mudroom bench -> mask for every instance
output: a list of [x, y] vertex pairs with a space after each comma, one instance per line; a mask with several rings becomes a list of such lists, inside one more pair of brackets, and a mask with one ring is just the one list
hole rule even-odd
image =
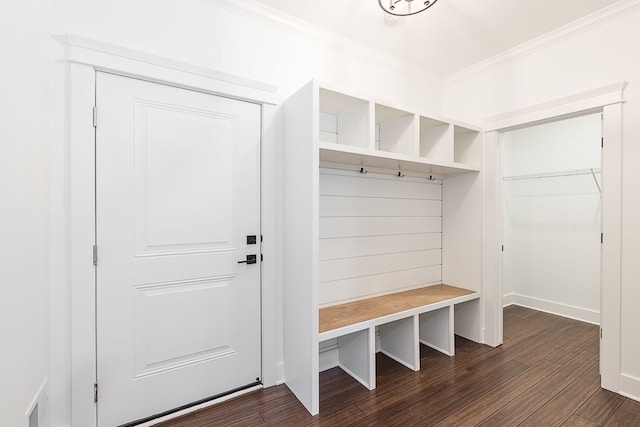
[[[319, 342], [337, 338], [338, 354], [338, 366], [370, 390], [376, 388], [375, 356], [376, 350], [376, 329], [379, 335], [379, 351], [400, 363], [415, 371], [420, 369], [419, 344], [422, 343], [443, 353], [451, 356], [455, 353], [454, 343], [456, 311], [455, 305], [462, 307], [467, 303], [479, 303], [480, 293], [453, 286], [441, 284], [361, 300], [354, 302], [326, 307], [319, 310]], [[464, 316], [464, 308], [459, 315]], [[472, 310], [475, 316], [477, 307]]]

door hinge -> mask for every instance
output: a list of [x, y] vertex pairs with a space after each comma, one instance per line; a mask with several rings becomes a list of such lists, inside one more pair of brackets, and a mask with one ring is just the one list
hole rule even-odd
[[601, 244], [603, 244], [603, 233], [601, 233]]
[[98, 383], [94, 383], [94, 403], [97, 403], [98, 401]]
[[600, 337], [602, 340], [603, 336], [603, 330], [604, 329], [600, 328]]
[[605, 138], [601, 137], [601, 148], [603, 148], [604, 144], [604, 139]]
[[97, 266], [98, 258], [98, 254], [97, 245], [93, 245], [92, 254], [93, 265], [96, 266]]
[[504, 252], [504, 245], [501, 246], [501, 251]]
[[94, 106], [92, 115], [93, 119], [92, 118], [93, 127], [97, 127], [97, 108], [98, 107]]

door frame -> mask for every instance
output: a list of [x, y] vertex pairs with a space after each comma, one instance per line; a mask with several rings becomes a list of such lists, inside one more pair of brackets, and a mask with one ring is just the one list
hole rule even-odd
[[626, 81], [569, 96], [486, 119], [483, 152], [483, 182], [485, 198], [483, 202], [483, 286], [484, 308], [484, 339], [487, 344], [497, 346], [503, 343], [502, 292], [502, 259], [503, 209], [501, 191], [501, 170], [500, 139], [503, 131], [576, 114], [601, 111], [603, 119], [602, 126], [602, 135], [605, 142], [602, 153], [602, 206], [601, 217], [604, 240], [601, 246], [601, 320], [600, 361], [601, 387], [620, 394], [620, 382], [621, 372], [620, 355], [621, 265], [620, 261], [622, 237], [621, 221], [622, 217], [622, 106], [624, 102], [623, 93]]
[[[94, 384], [96, 380], [96, 355], [95, 290], [96, 278], [92, 250], [95, 240], [95, 129], [93, 125], [92, 114], [95, 103], [96, 71], [102, 71], [254, 103], [261, 105], [261, 230], [264, 237], [261, 250], [264, 255], [261, 271], [262, 373], [264, 386], [275, 385], [281, 375], [278, 371], [277, 301], [278, 265], [278, 227], [277, 155], [279, 151], [276, 130], [276, 86], [253, 80], [73, 35], [66, 35], [67, 49], [69, 96], [68, 113], [69, 139], [68, 154], [69, 188], [69, 262], [71, 298], [71, 399], [70, 405], [72, 425], [97, 426], [97, 406], [94, 402]], [[266, 194], [277, 197], [262, 197]]]

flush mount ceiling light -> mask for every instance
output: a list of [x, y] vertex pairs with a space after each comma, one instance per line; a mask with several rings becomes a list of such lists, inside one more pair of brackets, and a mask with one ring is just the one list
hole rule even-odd
[[435, 4], [438, 0], [378, 0], [380, 7], [388, 14], [396, 16], [404, 16], [413, 15], [423, 11], [429, 8]]

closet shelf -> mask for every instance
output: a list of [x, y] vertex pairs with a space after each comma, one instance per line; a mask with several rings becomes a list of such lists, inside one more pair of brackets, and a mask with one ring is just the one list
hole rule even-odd
[[414, 172], [442, 177], [478, 172], [480, 169], [466, 164], [440, 161], [395, 153], [333, 143], [319, 142], [319, 156], [320, 162], [325, 164], [329, 163], [333, 167], [339, 167], [344, 169], [375, 168], [393, 171]]

